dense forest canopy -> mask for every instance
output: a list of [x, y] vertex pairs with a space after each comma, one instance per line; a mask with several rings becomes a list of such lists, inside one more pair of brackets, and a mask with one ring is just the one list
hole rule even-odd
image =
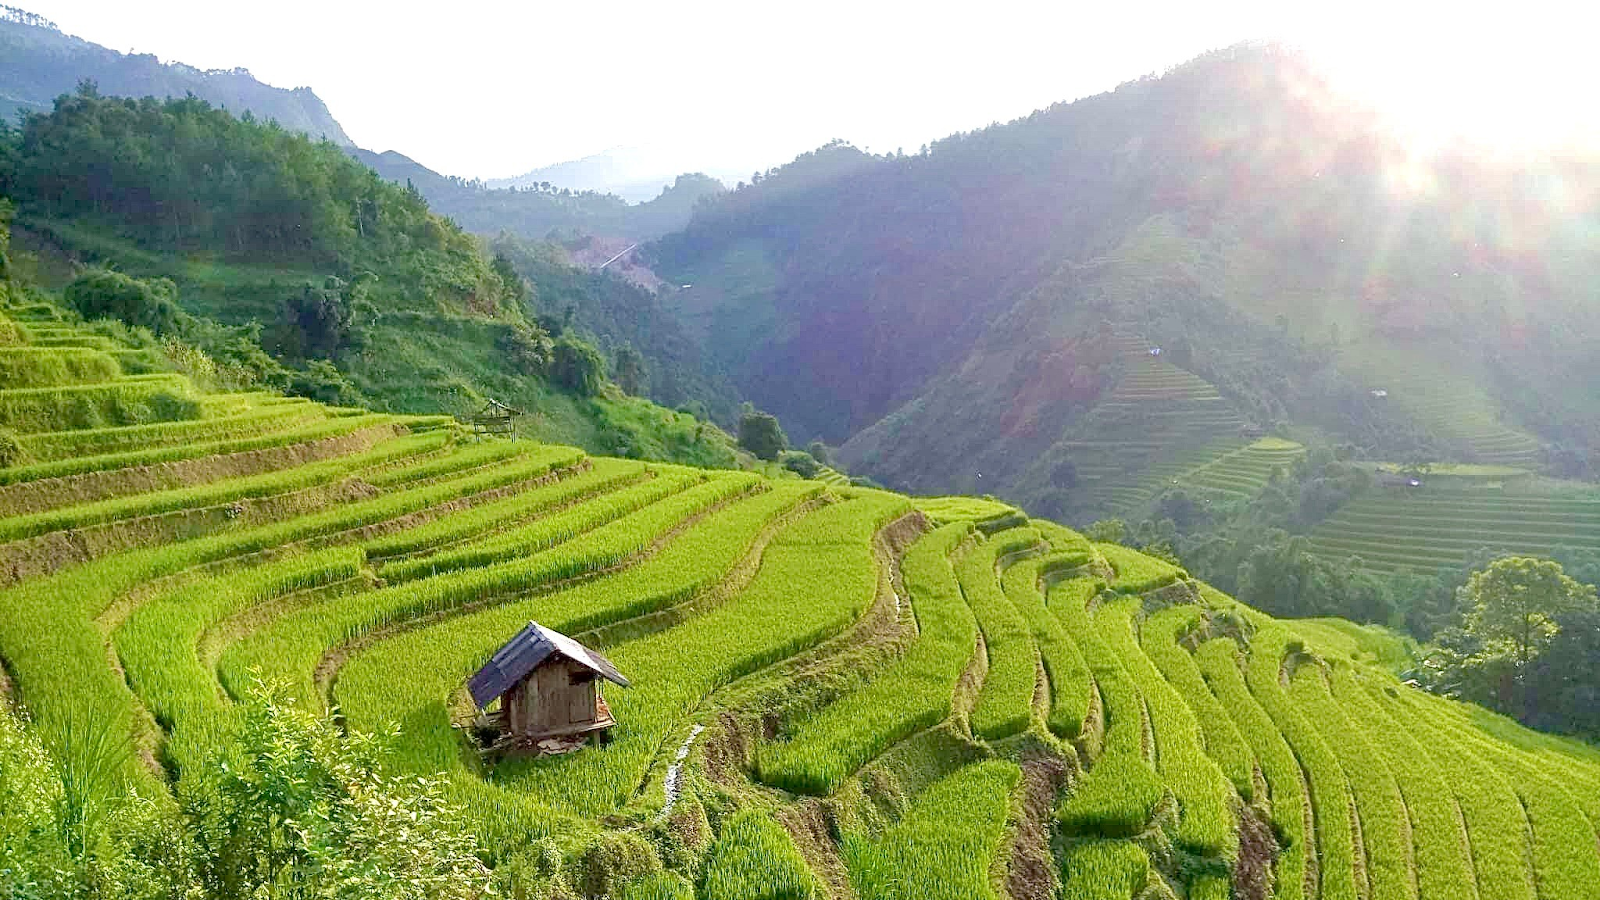
[[218, 250], [235, 257], [350, 269], [404, 252], [444, 249], [449, 236], [417, 194], [389, 185], [368, 169], [353, 165], [332, 143], [316, 143], [271, 123], [259, 127], [248, 115], [241, 120], [194, 97], [165, 101], [109, 98], [88, 85], [57, 101], [52, 114], [27, 116], [22, 126], [12, 190], [19, 201], [37, 215], [54, 218], [93, 217], [114, 226], [119, 234], [150, 249], [173, 251]]

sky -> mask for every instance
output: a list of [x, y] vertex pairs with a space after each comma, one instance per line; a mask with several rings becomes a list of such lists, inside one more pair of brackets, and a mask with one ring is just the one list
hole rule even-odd
[[494, 179], [620, 147], [635, 166], [670, 172], [701, 170], [726, 178], [768, 168], [837, 137], [876, 152], [913, 151], [928, 141], [1101, 91], [1246, 39], [1284, 40], [1320, 60], [1335, 82], [1384, 111], [1427, 144], [1460, 132], [1482, 143], [1519, 147], [1585, 140], [1599, 146], [1591, 43], [1596, 16], [1581, 3], [1323, 3], [982, 2], [954, 5], [822, 0], [798, 4], [730, 2], [489, 2], [417, 6], [349, 0], [232, 0], [9, 0], [90, 41], [205, 68], [245, 67], [269, 85], [313, 87], [358, 146], [399, 151], [445, 174]]

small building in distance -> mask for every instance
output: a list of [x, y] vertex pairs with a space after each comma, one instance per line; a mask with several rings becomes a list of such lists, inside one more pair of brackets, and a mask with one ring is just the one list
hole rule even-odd
[[485, 435], [509, 435], [515, 441], [516, 433], [516, 419], [525, 415], [523, 411], [489, 398], [484, 407], [470, 418], [469, 422], [475, 436], [480, 439]]
[[598, 738], [616, 724], [600, 688], [603, 680], [625, 687], [630, 683], [605, 657], [555, 630], [531, 622], [500, 649], [468, 682], [468, 691], [480, 711], [499, 699], [500, 743], [538, 751], [569, 749], [591, 735]]

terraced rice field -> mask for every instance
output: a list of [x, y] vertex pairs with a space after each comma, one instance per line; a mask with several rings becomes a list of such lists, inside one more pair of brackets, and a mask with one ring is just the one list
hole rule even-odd
[[1370, 351], [1350, 369], [1366, 373], [1370, 387], [1388, 394], [1371, 402], [1390, 404], [1404, 411], [1451, 444], [1452, 456], [1467, 462], [1535, 468], [1541, 464], [1542, 448], [1536, 437], [1505, 420], [1499, 403], [1452, 372], [1410, 353]]
[[1072, 461], [1080, 483], [1073, 492], [1074, 518], [1086, 521], [1096, 518], [1131, 515], [1190, 472], [1222, 458], [1246, 445], [1241, 431], [1247, 423], [1212, 384], [1150, 353], [1147, 341], [1124, 334], [1115, 339], [1124, 371], [1107, 398], [1084, 416], [1051, 452]]
[[1285, 474], [1305, 453], [1304, 446], [1295, 442], [1271, 437], [1260, 439], [1206, 464], [1190, 470], [1179, 478], [1182, 484], [1242, 497], [1251, 497], [1257, 494], [1268, 484], [1275, 472]]
[[1375, 487], [1344, 506], [1311, 533], [1313, 551], [1335, 558], [1359, 557], [1364, 567], [1378, 571], [1431, 570], [1441, 566], [1460, 567], [1469, 554], [1482, 548], [1548, 556], [1556, 547], [1600, 549], [1600, 500], [1579, 492], [1569, 495], [1518, 492], [1514, 480], [1501, 487], [1466, 484], [1458, 487], [1427, 485], [1417, 488]]
[[[6, 354], [6, 365], [48, 390], [159, 383], [187, 403], [125, 408], [137, 422], [23, 430], [31, 461], [0, 470], [0, 683], [48, 743], [91, 720], [114, 737], [113, 781], [159, 796], [230, 756], [241, 726], [240, 693], [264, 676], [356, 731], [399, 729], [389, 766], [440, 778], [494, 865], [545, 837], [574, 865], [604, 832], [660, 845], [652, 869], [614, 885], [605, 896], [696, 898], [1345, 898], [1578, 900], [1600, 883], [1600, 753], [1406, 687], [1387, 673], [1383, 635], [1330, 621], [1278, 622], [1193, 581], [1179, 568], [982, 499], [915, 500], [883, 491], [590, 456], [570, 447], [466, 440], [448, 421], [345, 411], [263, 394], [205, 394], [173, 378], [140, 381], [121, 372], [117, 346], [87, 354], [68, 320], [41, 328], [58, 349]], [[497, 755], [480, 745], [464, 683], [505, 640], [532, 619], [602, 650], [633, 682], [605, 692], [618, 723], [609, 742], [551, 756]], [[1527, 540], [1600, 534], [1600, 510], [1569, 499], [1415, 495], [1401, 513], [1444, 526], [1490, 510]], [[1213, 462], [1206, 478], [1260, 480], [1294, 448], [1263, 442]], [[1135, 381], [1126, 402], [1158, 402], [1162, 376]]]

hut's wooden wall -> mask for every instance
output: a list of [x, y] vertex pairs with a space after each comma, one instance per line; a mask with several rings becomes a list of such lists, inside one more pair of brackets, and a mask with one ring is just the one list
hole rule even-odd
[[579, 730], [596, 722], [598, 681], [593, 672], [582, 666], [564, 659], [558, 659], [537, 668], [522, 682], [516, 685], [502, 698], [504, 723], [509, 732], [518, 736], [535, 738], [545, 735]]

